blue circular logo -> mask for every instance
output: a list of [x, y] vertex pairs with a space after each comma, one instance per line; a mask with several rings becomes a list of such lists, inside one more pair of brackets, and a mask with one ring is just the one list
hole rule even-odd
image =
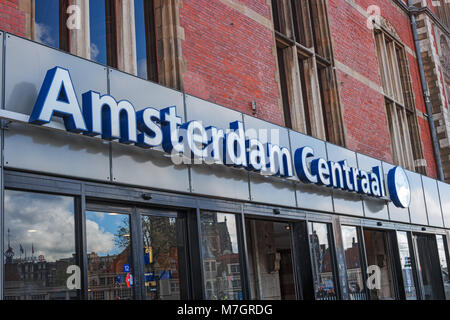
[[410, 204], [411, 199], [411, 195], [409, 182], [406, 174], [404, 170], [400, 167], [395, 167], [389, 171], [388, 176], [388, 187], [391, 199], [393, 201], [394, 205], [400, 208], [408, 208]]

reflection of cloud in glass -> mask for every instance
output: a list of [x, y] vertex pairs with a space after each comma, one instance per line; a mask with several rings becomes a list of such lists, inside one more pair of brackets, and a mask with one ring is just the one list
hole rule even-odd
[[51, 46], [55, 47], [56, 46], [56, 42], [52, 35], [51, 27], [42, 23], [35, 23], [35, 40], [41, 43]]
[[319, 243], [322, 244], [328, 244], [327, 229], [327, 228], [326, 224], [318, 223], [313, 223], [313, 232], [315, 232], [319, 239]]
[[59, 49], [59, 1], [49, 0], [40, 0], [38, 1], [34, 1], [35, 5], [34, 10], [34, 39], [39, 42]]
[[105, 213], [103, 212], [95, 212], [95, 214], [99, 221], [103, 220], [103, 219], [105, 215]]
[[342, 226], [342, 232], [343, 238], [344, 248], [351, 248], [352, 246], [353, 240], [354, 238], [355, 242], [358, 242], [357, 233], [356, 234], [356, 229], [355, 227], [347, 226]]
[[96, 44], [95, 43], [91, 43], [90, 49], [91, 57], [92, 60], [97, 61], [98, 57], [98, 56], [100, 52]]
[[117, 233], [119, 227], [122, 223], [124, 215], [111, 215], [100, 212], [93, 212], [87, 211], [86, 216], [87, 249], [88, 253], [94, 252], [101, 256], [117, 254], [121, 252], [120, 248], [116, 248], [116, 245], [114, 241], [114, 237]]
[[235, 216], [232, 214], [226, 214], [218, 213], [217, 216], [217, 221], [220, 222], [224, 222], [226, 217], [228, 231], [231, 239], [232, 245], [233, 253], [238, 253], [237, 232]]
[[141, 78], [147, 79], [147, 59], [142, 59], [138, 61], [138, 76]]
[[99, 224], [93, 221], [86, 219], [86, 228], [87, 236], [89, 240], [87, 246], [88, 253], [94, 252], [100, 255], [104, 255], [107, 252], [113, 250], [114, 246], [114, 235], [108, 232], [106, 232], [101, 228], [100, 228]]
[[90, 1], [89, 4], [90, 35], [91, 47], [91, 59], [100, 63], [105, 64], [107, 63], [107, 58], [106, 49], [107, 45], [106, 40], [106, 15], [105, 1]]
[[[20, 245], [21, 245], [29, 258], [32, 254], [32, 246], [34, 249], [34, 257], [44, 256], [47, 261], [54, 261], [64, 258], [71, 258], [75, 250], [74, 217], [74, 202], [73, 198], [60, 196], [5, 190], [5, 231], [9, 229], [11, 246], [14, 250], [15, 254], [14, 259], [20, 258]], [[6, 247], [8, 244], [8, 234], [6, 231], [4, 237]], [[21, 257], [25, 259], [25, 252]], [[28, 232], [31, 230], [35, 232]]]

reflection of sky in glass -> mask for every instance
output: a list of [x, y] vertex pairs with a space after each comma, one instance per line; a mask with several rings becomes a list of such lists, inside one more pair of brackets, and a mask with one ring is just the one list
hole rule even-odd
[[57, 48], [59, 48], [59, 1], [51, 0], [35, 0], [35, 40], [44, 44]]
[[117, 234], [120, 227], [126, 226], [129, 231], [129, 215], [123, 215], [99, 212], [94, 212], [86, 211], [86, 218], [87, 240], [87, 249], [88, 253], [94, 252], [101, 256], [112, 255], [116, 255], [122, 252], [124, 248], [119, 248], [114, 241], [114, 236]]
[[105, 2], [106, 1], [102, 0], [89, 1], [90, 27], [91, 49], [91, 60], [93, 60], [103, 64], [107, 64], [106, 41], [106, 31], [105, 8]]
[[[8, 248], [8, 228], [10, 231], [10, 240], [11, 246], [14, 251], [14, 259], [25, 259], [25, 251], [28, 259], [32, 254], [32, 247], [34, 247], [34, 257], [37, 258], [42, 254], [48, 262], [66, 258], [72, 258], [75, 251], [74, 208], [74, 201], [72, 197], [67, 197], [36, 193], [7, 190], [5, 192], [5, 223], [4, 234], [5, 252]], [[24, 253], [21, 255], [20, 244], [22, 246]]]
[[137, 68], [138, 76], [145, 79], [148, 79], [147, 72], [147, 57], [146, 42], [145, 27], [144, 4], [144, 0], [134, 0], [135, 10], [135, 19], [136, 41]]
[[357, 233], [356, 231], [356, 227], [348, 226], [342, 226], [343, 241], [344, 245], [344, 249], [347, 249], [352, 247], [352, 246], [353, 238], [355, 242], [358, 243]]
[[311, 223], [312, 227], [312, 231], [313, 233], [315, 232], [319, 239], [319, 243], [322, 245], [326, 245], [327, 248], [328, 246], [327, 228], [326, 224], [318, 223]]
[[235, 216], [233, 214], [229, 214], [217, 213], [217, 221], [220, 222], [224, 222], [225, 218], [227, 219], [226, 226], [227, 224], [228, 232], [229, 232], [232, 244], [233, 253], [238, 253], [237, 233]]

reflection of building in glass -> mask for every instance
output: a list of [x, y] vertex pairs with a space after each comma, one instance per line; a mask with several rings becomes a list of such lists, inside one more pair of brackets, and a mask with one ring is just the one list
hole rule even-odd
[[116, 255], [99, 256], [97, 253], [93, 252], [88, 255], [89, 294], [89, 299], [94, 300], [110, 300], [131, 299], [133, 295], [132, 292], [132, 278], [131, 269], [127, 270], [128, 266], [130, 266], [129, 261], [131, 261], [131, 254], [128, 246], [122, 252]]
[[178, 271], [179, 265], [178, 248], [176, 227], [178, 219], [172, 218], [153, 216], [146, 216], [142, 218], [142, 223], [144, 246], [144, 258], [146, 297], [149, 300], [173, 300], [180, 299], [181, 295], [180, 288], [180, 276]]
[[10, 262], [5, 264], [5, 300], [59, 300], [74, 299], [78, 296], [76, 290], [69, 290], [67, 286], [67, 279], [69, 275], [66, 273], [69, 266], [74, 264], [74, 257], [61, 259], [54, 262], [48, 262], [41, 255], [40, 259], [35, 258], [19, 259], [15, 259]]
[[315, 230], [310, 236], [310, 242], [312, 258], [312, 265], [314, 276], [315, 274], [314, 284], [316, 292], [316, 299], [321, 300], [331, 299], [332, 300], [336, 299], [336, 293], [334, 289], [334, 284], [332, 264], [330, 248], [327, 244], [321, 244], [318, 236]]
[[347, 280], [349, 292], [350, 296], [352, 300], [365, 300], [366, 298], [364, 291], [362, 272], [360, 262], [360, 250], [359, 243], [356, 242], [355, 238], [352, 238], [352, 247], [346, 248], [345, 253], [346, 262], [347, 270]]
[[403, 267], [402, 270], [402, 277], [405, 283], [404, 282], [405, 294], [407, 299], [414, 298], [416, 297], [416, 293], [413, 280], [413, 272], [411, 267]]
[[167, 251], [163, 250], [155, 255], [151, 253], [145, 253], [144, 256], [146, 273], [145, 274], [145, 283], [147, 295], [147, 299], [152, 300], [171, 300], [180, 299], [179, 273], [178, 270], [178, 248], [172, 245]]
[[233, 252], [232, 242], [227, 223], [226, 215], [223, 222], [218, 222], [217, 214], [206, 214], [202, 217], [203, 231], [203, 243], [202, 247], [203, 251], [204, 275], [206, 294], [207, 300], [225, 300], [240, 299], [242, 294], [240, 274], [240, 265], [239, 254]]

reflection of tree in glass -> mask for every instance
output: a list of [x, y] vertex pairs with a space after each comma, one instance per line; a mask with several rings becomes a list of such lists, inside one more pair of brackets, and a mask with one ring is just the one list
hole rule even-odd
[[120, 249], [124, 249], [130, 246], [131, 237], [129, 221], [129, 217], [128, 216], [124, 216], [120, 225], [114, 237], [114, 242], [117, 248]]
[[152, 247], [152, 255], [158, 260], [154, 260], [153, 263], [157, 262], [160, 269], [165, 270], [170, 269], [171, 265], [170, 266], [171, 249], [177, 247], [176, 230], [176, 220], [172, 218], [156, 217], [147, 216], [142, 218], [142, 227], [144, 244], [144, 248]]

